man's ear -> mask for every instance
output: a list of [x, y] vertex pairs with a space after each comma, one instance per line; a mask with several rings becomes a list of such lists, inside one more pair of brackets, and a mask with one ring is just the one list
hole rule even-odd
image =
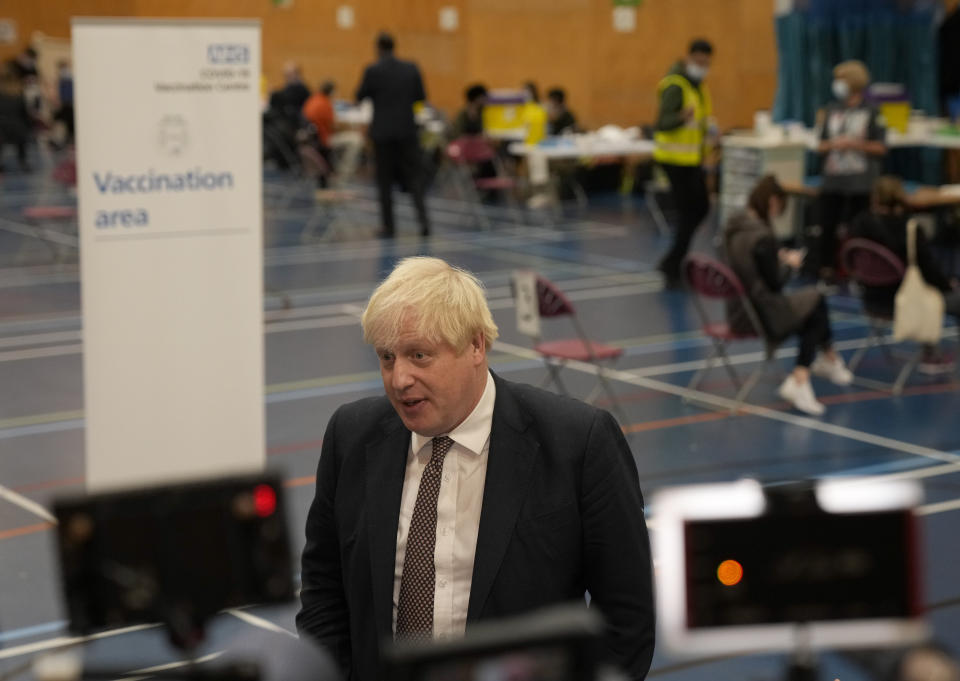
[[471, 341], [471, 350], [475, 357], [485, 357], [486, 347], [485, 337], [483, 333], [477, 333]]

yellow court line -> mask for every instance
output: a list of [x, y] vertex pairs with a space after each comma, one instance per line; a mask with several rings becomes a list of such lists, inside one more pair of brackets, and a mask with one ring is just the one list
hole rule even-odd
[[36, 414], [0, 420], [0, 430], [5, 429], [58, 422], [79, 419], [83, 418], [84, 414], [83, 410], [72, 410], [70, 411], [64, 411]]

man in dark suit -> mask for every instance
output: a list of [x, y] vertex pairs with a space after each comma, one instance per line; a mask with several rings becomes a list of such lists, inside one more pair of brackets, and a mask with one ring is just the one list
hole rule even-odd
[[412, 197], [423, 235], [429, 235], [430, 228], [425, 204], [421, 152], [413, 109], [414, 103], [427, 100], [420, 72], [415, 63], [397, 59], [394, 55], [394, 39], [384, 32], [377, 39], [378, 61], [367, 67], [356, 95], [357, 102], [370, 98], [373, 103], [373, 120], [369, 130], [374, 147], [377, 183], [380, 203], [382, 230], [380, 236], [391, 239], [395, 234], [392, 194], [393, 183], [399, 178]]
[[403, 259], [372, 295], [362, 319], [365, 339], [378, 353], [386, 397], [369, 398], [340, 407], [328, 423], [318, 467], [316, 493], [307, 518], [298, 630], [325, 645], [352, 681], [376, 681], [384, 677], [380, 643], [391, 638], [431, 639], [461, 636], [474, 622], [509, 616], [568, 601], [583, 601], [585, 592], [606, 619], [606, 653], [635, 681], [646, 677], [654, 647], [651, 559], [636, 465], [620, 429], [610, 413], [532, 387], [503, 380], [488, 371], [486, 351], [498, 335], [479, 280], [435, 257]]

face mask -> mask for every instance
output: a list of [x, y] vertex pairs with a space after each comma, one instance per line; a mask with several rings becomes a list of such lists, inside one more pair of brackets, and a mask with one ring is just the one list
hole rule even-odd
[[687, 75], [694, 80], [701, 81], [705, 79], [709, 72], [709, 68], [689, 61], [686, 66]]
[[832, 86], [832, 91], [835, 97], [839, 100], [846, 100], [850, 93], [850, 86], [846, 81], [838, 79], [833, 81]]

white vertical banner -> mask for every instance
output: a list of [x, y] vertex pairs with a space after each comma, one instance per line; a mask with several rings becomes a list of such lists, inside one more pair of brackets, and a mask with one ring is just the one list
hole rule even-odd
[[535, 272], [528, 270], [517, 270], [512, 273], [512, 282], [515, 305], [517, 329], [519, 333], [537, 339], [541, 337], [541, 327], [539, 309], [539, 301], [537, 293], [537, 276]]
[[72, 22], [84, 348], [87, 486], [90, 490], [261, 469], [265, 464], [263, 333], [261, 131], [259, 83], [261, 65], [259, 21], [77, 19]]

